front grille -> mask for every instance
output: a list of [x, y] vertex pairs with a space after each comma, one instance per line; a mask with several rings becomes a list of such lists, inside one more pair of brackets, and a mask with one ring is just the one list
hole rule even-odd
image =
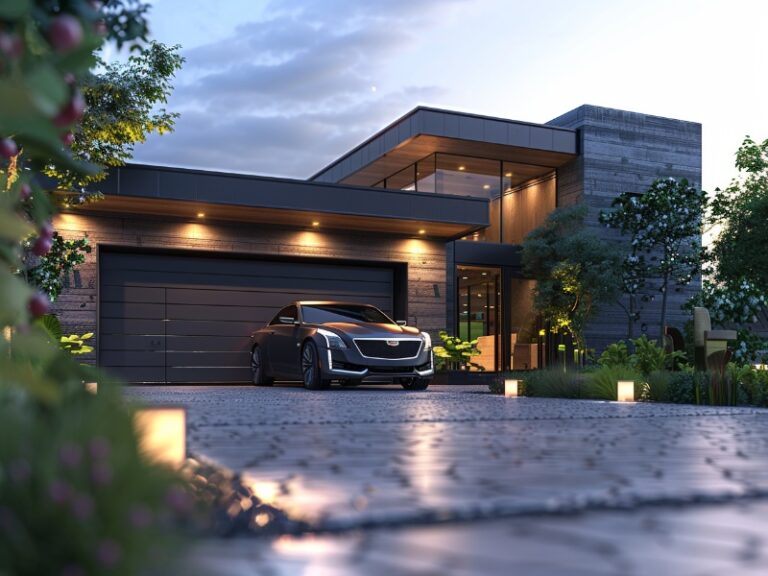
[[376, 366], [369, 366], [369, 373], [382, 374], [386, 374], [409, 373], [413, 372], [414, 368], [413, 366], [390, 367]]
[[[356, 345], [363, 356], [370, 358], [395, 360], [415, 358], [418, 354], [422, 344], [421, 340], [415, 339], [399, 340], [401, 339], [353, 339]], [[397, 346], [391, 346], [386, 342], [397, 342]]]

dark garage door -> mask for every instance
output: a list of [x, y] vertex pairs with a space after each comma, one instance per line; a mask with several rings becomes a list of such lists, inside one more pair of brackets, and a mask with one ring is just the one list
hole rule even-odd
[[250, 381], [249, 356], [249, 335], [270, 320], [280, 308], [295, 300], [308, 299], [341, 299], [371, 303], [391, 315], [393, 304], [393, 268], [318, 263], [252, 260], [209, 256], [142, 254], [102, 251], [100, 255], [100, 287], [99, 364], [130, 383], [149, 382], [155, 383], [244, 382]]

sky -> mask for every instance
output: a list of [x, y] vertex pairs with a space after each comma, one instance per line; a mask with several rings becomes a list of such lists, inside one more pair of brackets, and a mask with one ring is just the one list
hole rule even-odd
[[759, 141], [768, 138], [768, 46], [765, 42], [768, 2], [761, 0], [297, 0], [154, 0], [150, 17], [152, 37], [166, 44], [181, 44], [186, 63], [178, 75], [168, 109], [182, 113], [174, 133], [153, 137], [135, 149], [135, 162], [300, 178], [309, 176], [409, 110], [426, 105], [531, 122], [545, 122], [585, 103], [699, 122], [703, 125], [703, 189], [726, 186], [735, 175], [734, 154], [747, 133]]

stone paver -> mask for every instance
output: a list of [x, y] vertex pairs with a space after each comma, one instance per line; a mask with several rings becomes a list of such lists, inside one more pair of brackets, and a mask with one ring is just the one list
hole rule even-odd
[[[478, 387], [432, 387], [427, 392], [407, 393], [398, 388], [334, 389], [318, 393], [289, 386], [269, 388], [233, 387], [130, 388], [129, 397], [154, 404], [182, 404], [189, 409], [189, 450], [242, 473], [259, 498], [333, 535], [228, 544], [213, 542], [206, 545], [223, 553], [228, 545], [238, 552], [244, 574], [256, 573], [249, 555], [257, 554], [259, 566], [271, 566], [278, 572], [293, 562], [300, 573], [328, 573], [332, 565], [345, 574], [360, 562], [367, 563], [362, 573], [498, 573], [512, 559], [525, 574], [647, 573], [637, 567], [657, 565], [659, 574], [708, 574], [707, 565], [691, 556], [713, 557], [711, 566], [750, 569], [754, 564], [766, 569], [760, 528], [765, 535], [768, 524], [752, 514], [768, 494], [768, 410], [498, 397]], [[430, 564], [429, 556], [447, 564]]]

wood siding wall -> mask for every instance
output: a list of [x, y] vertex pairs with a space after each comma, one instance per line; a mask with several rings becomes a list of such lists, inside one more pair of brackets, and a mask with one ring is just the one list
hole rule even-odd
[[[694, 186], [701, 187], [701, 124], [665, 118], [638, 113], [587, 105], [578, 108], [549, 122], [553, 125], [579, 129], [580, 157], [558, 170], [557, 183], [558, 206], [566, 206], [582, 200], [590, 207], [589, 225], [602, 235], [620, 242], [624, 241], [618, 234], [598, 224], [599, 211], [609, 208], [612, 200], [619, 194], [626, 192], [641, 193], [646, 191], [655, 178], [686, 178]], [[590, 325], [587, 334], [588, 344], [600, 351], [605, 345], [627, 336], [627, 317], [618, 305], [607, 305]], [[700, 283], [698, 278], [682, 291], [669, 293], [667, 324], [681, 327], [688, 318], [679, 307], [698, 289]], [[634, 336], [639, 336], [641, 323], [645, 323], [649, 338], [658, 335], [661, 294], [657, 294], [654, 302], [646, 304]]]
[[[184, 250], [286, 258], [313, 257], [336, 260], [405, 263], [408, 269], [408, 322], [430, 332], [437, 340], [437, 332], [446, 326], [445, 303], [446, 285], [445, 242], [384, 236], [379, 233], [357, 234], [294, 229], [234, 223], [173, 221], [135, 217], [119, 218], [93, 214], [62, 214], [55, 219], [54, 226], [64, 238], [78, 238], [87, 233], [95, 249], [81, 266], [65, 280], [67, 286], [52, 308], [59, 315], [66, 333], [96, 332], [97, 324], [98, 276], [98, 245], [104, 245], [153, 250], [160, 249]], [[90, 357], [84, 360], [94, 362], [96, 358]]]

